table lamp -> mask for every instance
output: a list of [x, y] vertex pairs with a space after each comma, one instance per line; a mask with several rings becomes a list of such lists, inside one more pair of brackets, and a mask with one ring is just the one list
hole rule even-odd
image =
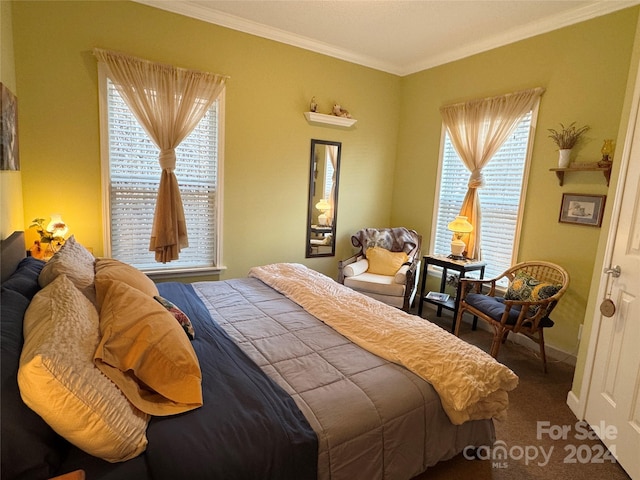
[[451, 243], [451, 253], [448, 258], [460, 260], [466, 259], [463, 253], [466, 248], [465, 242], [461, 239], [463, 235], [472, 231], [473, 227], [468, 221], [466, 216], [456, 216], [455, 220], [449, 223], [447, 228], [454, 233]]
[[50, 234], [51, 240], [49, 246], [52, 252], [54, 253], [58, 251], [64, 242], [64, 238], [67, 234], [69, 230], [68, 226], [66, 224], [62, 219], [60, 214], [51, 214], [51, 218], [46, 230]]
[[326, 212], [331, 209], [331, 207], [327, 200], [323, 198], [317, 204], [316, 202], [315, 208], [319, 210], [322, 213], [318, 217], [318, 224], [322, 226], [327, 226], [327, 220]]

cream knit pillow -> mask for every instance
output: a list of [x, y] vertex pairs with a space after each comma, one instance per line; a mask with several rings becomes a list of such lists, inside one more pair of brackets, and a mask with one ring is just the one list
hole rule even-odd
[[91, 253], [80, 244], [76, 242], [75, 237], [72, 235], [52, 258], [46, 263], [39, 276], [38, 280], [41, 287], [45, 287], [60, 275], [66, 275], [77, 288], [90, 300], [95, 304], [95, 289], [94, 284], [95, 272], [94, 267], [95, 259]]
[[146, 429], [149, 417], [134, 407], [116, 386], [93, 364], [93, 356], [99, 341], [98, 313], [95, 308], [65, 275], [59, 275], [35, 296], [25, 314], [24, 323], [24, 342], [17, 379], [24, 403], [37, 413], [58, 433], [76, 446], [90, 454], [111, 462], [119, 462], [135, 457], [145, 450], [147, 444]]

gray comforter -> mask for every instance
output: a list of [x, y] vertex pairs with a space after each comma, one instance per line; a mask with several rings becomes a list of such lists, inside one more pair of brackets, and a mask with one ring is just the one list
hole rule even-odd
[[442, 408], [440, 398], [431, 385], [403, 367], [382, 359], [357, 346], [293, 302], [255, 278], [246, 278], [217, 282], [199, 282], [192, 285], [209, 310], [212, 316], [262, 369], [291, 395], [318, 436], [319, 448], [318, 479], [399, 479], [410, 479], [437, 462], [455, 456], [467, 446], [490, 445], [495, 440], [492, 420], [470, 421], [458, 426], [452, 424]]

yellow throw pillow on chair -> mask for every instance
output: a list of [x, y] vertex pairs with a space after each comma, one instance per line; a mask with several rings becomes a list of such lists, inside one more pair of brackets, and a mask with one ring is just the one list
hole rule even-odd
[[392, 252], [386, 249], [377, 246], [375, 247], [371, 247], [366, 250], [366, 257], [369, 263], [368, 272], [371, 273], [383, 275], [394, 276], [401, 266], [409, 260], [408, 255], [404, 252]]

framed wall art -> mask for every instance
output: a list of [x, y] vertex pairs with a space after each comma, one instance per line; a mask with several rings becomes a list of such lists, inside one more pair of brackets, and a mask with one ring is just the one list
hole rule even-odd
[[15, 96], [4, 84], [0, 83], [0, 104], [1, 108], [0, 129], [0, 170], [20, 170], [18, 143], [17, 110], [17, 100]]
[[562, 198], [561, 210], [560, 211], [559, 222], [592, 226], [601, 227], [606, 195], [577, 194], [565, 193]]

